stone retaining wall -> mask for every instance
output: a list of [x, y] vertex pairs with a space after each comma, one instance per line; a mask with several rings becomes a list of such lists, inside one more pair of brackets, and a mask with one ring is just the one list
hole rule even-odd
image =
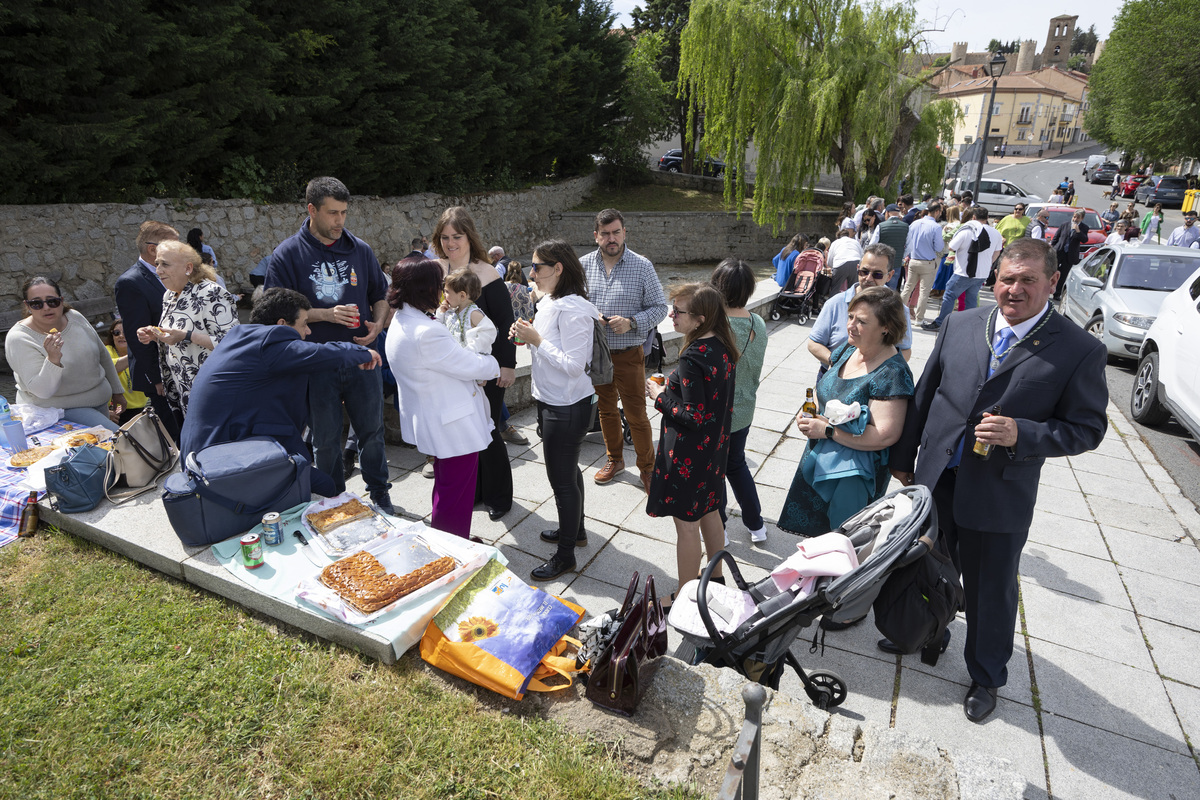
[[[57, 280], [69, 300], [110, 296], [117, 277], [137, 259], [135, 241], [139, 224], [148, 219], [164, 220], [176, 227], [183, 237], [191, 227], [200, 227], [219, 258], [220, 272], [233, 292], [249, 292], [248, 272], [281, 241], [295, 232], [306, 216], [302, 203], [255, 205], [246, 200], [159, 200], [137, 205], [108, 203], [17, 206], [0, 206], [0, 225], [7, 232], [0, 242], [0, 311], [19, 308], [19, 288], [28, 277], [45, 274]], [[512, 252], [528, 252], [539, 240], [559, 234], [550, 214], [577, 205], [591, 190], [597, 177], [593, 175], [517, 192], [503, 192], [457, 197], [427, 193], [391, 198], [356, 196], [352, 201], [347, 228], [370, 244], [383, 262], [393, 262], [409, 252], [409, 240], [417, 234], [430, 235], [439, 215], [448, 206], [462, 204], [470, 209], [486, 245], [500, 244]]]
[[[732, 212], [623, 212], [628, 233], [628, 247], [656, 263], [682, 263], [716, 261], [732, 256], [751, 261], [770, 261], [796, 232], [828, 232], [834, 229], [837, 216], [836, 211], [809, 211], [789, 216], [787, 224], [777, 237], [768, 226], [758, 226], [746, 212], [740, 216]], [[595, 212], [561, 212], [551, 214], [550, 227], [556, 237], [563, 237], [573, 246], [594, 248]]]

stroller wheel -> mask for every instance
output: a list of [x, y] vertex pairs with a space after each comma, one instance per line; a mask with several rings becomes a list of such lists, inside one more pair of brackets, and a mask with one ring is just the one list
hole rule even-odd
[[782, 317], [782, 315], [778, 308], [773, 308], [770, 313], [769, 317], [771, 321], [779, 321]]
[[810, 317], [809, 313], [806, 311], [801, 311], [797, 319], [797, 324], [802, 325], [806, 324], [809, 321]]
[[820, 709], [825, 710], [839, 706], [843, 703], [847, 695], [847, 686], [844, 680], [834, 672], [822, 670], [811, 672], [809, 676], [809, 685], [805, 685], [805, 690], [811, 701]]

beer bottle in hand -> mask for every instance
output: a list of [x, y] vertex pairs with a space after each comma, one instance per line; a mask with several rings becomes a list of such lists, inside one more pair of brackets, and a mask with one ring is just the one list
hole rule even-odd
[[[976, 440], [972, 449], [972, 453], [981, 460], [988, 460], [995, 445], [988, 443], [984, 443]], [[1001, 410], [1001, 406], [997, 405], [992, 408], [991, 413], [985, 413], [983, 417], [998, 415]]]
[[815, 417], [818, 413], [818, 408], [814, 400], [814, 390], [810, 388], [806, 390], [806, 398], [801, 410], [804, 417]]

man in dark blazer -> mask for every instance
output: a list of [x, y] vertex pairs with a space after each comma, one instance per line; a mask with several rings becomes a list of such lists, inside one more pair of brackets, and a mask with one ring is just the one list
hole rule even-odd
[[[978, 308], [952, 315], [946, 322], [911, 399], [902, 436], [890, 453], [892, 474], [905, 485], [919, 483], [932, 488], [941, 531], [963, 579], [967, 632], [964, 654], [972, 684], [963, 704], [968, 719], [979, 723], [995, 709], [997, 688], [1006, 684], [1016, 622], [1019, 560], [1033, 515], [1041, 468], [1047, 458], [1079, 454], [1097, 447], [1107, 428], [1106, 350], [1102, 344], [1053, 310], [1049, 301], [1058, 280], [1055, 252], [1042, 240], [1018, 239], [1002, 256], [995, 291], [997, 309]], [[975, 442], [993, 446], [985, 461], [972, 453]], [[890, 652], [887, 639], [879, 645]]]
[[[377, 351], [352, 343], [313, 343], [304, 341], [309, 332], [307, 319], [311, 304], [305, 296], [293, 290], [277, 287], [266, 290], [253, 306], [249, 325], [236, 326], [206, 360], [193, 383], [187, 416], [182, 427], [181, 453], [185, 455], [211, 445], [256, 436], [268, 436], [280, 442], [289, 453], [308, 454], [301, 435], [310, 418], [307, 400], [309, 377], [351, 365], [370, 370], [381, 364]], [[332, 477], [314, 468], [311, 473], [312, 491], [325, 497], [338, 494]]]
[[157, 247], [160, 242], [180, 239], [178, 232], [168, 224], [151, 220], [141, 224], [136, 242], [139, 254], [139, 260], [118, 278], [114, 290], [117, 309], [126, 331], [130, 333], [128, 340], [130, 382], [133, 389], [143, 392], [175, 441], [179, 440], [179, 422], [165, 395], [160, 369], [159, 346], [156, 342], [142, 345], [134, 334], [141, 327], [158, 325], [161, 320], [165, 288], [157, 275], [155, 264]]

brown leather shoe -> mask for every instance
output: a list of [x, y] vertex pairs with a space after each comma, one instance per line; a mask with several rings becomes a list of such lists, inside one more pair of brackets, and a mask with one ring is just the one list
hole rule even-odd
[[651, 477], [652, 473], [649, 471], [645, 471], [640, 473], [641, 482], [646, 493], [648, 496], [650, 493]]
[[625, 469], [625, 464], [623, 460], [615, 460], [611, 459], [606, 462], [605, 466], [598, 471], [594, 478], [595, 483], [602, 485], [611, 482], [616, 475]]

